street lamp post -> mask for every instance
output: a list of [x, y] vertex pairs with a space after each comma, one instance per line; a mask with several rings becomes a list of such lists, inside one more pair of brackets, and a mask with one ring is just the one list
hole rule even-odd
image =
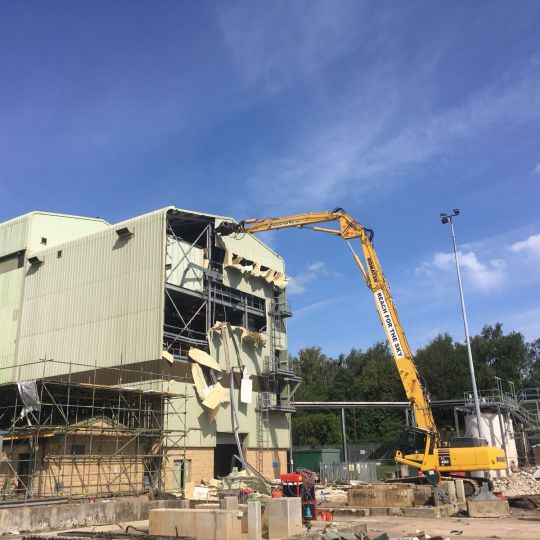
[[456, 241], [453, 223], [453, 218], [460, 214], [459, 209], [454, 209], [451, 214], [440, 213], [442, 224], [450, 224], [451, 228], [453, 248], [455, 260], [456, 270], [459, 290], [466, 342], [471, 379], [477, 420], [479, 437], [484, 438], [483, 434], [482, 419], [476, 381], [474, 366], [472, 356], [468, 326], [463, 292]]

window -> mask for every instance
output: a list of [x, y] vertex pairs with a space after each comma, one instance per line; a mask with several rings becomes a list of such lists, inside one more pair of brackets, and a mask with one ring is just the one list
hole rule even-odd
[[63, 254], [63, 251], [62, 250], [58, 250], [57, 253], [57, 258], [61, 258]]
[[47, 243], [47, 239], [46, 237], [42, 237], [41, 240], [41, 244], [46, 245]]

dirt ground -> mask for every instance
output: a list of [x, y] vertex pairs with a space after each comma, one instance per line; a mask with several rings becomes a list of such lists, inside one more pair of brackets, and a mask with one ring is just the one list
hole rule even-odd
[[439, 535], [445, 538], [475, 540], [493, 539], [524, 540], [540, 540], [540, 511], [518, 511], [505, 518], [440, 518], [436, 519], [430, 518], [378, 517], [367, 517], [358, 520], [367, 524], [368, 530], [368, 535], [372, 538], [387, 531], [389, 537], [414, 536], [415, 531], [420, 530], [431, 536]]

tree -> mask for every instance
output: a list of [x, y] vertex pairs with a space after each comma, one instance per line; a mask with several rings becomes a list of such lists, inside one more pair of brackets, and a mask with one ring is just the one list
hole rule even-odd
[[436, 400], [453, 399], [462, 397], [465, 390], [470, 388], [470, 380], [468, 368], [467, 353], [465, 346], [454, 342], [450, 334], [440, 334], [424, 348], [417, 351], [415, 361], [419, 372], [432, 399]]
[[524, 371], [524, 379], [522, 385], [524, 387], [540, 387], [540, 337], [534, 341], [527, 344], [527, 356], [526, 367]]
[[485, 325], [480, 335], [472, 338], [471, 345], [477, 376], [479, 388], [494, 388], [496, 376], [507, 382], [512, 382], [516, 385], [520, 385], [527, 370], [528, 350], [523, 335], [517, 332], [504, 335], [501, 323], [497, 323], [493, 326]]
[[293, 444], [299, 446], [312, 446], [338, 444], [341, 442], [341, 425], [339, 417], [335, 414], [331, 413], [321, 413], [317, 412], [309, 413], [303, 413], [293, 415], [293, 421], [292, 425], [293, 433]]

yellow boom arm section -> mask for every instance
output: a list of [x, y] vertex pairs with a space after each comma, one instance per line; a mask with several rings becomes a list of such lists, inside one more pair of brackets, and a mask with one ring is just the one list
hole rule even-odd
[[[366, 284], [373, 294], [377, 310], [388, 340], [407, 397], [415, 414], [416, 423], [419, 428], [436, 433], [437, 429], [433, 417], [427, 393], [423, 387], [414, 363], [412, 354], [395, 307], [388, 284], [385, 278], [372, 243], [373, 231], [364, 227], [341, 208], [330, 212], [306, 213], [276, 218], [248, 219], [236, 224], [222, 224], [217, 230], [223, 234], [238, 232], [256, 233], [264, 231], [288, 228], [309, 228], [315, 231], [327, 233], [339, 236], [347, 241], [360, 238], [365, 263], [363, 263], [348, 241], [353, 256]], [[322, 227], [317, 224], [337, 221], [339, 229]]]

